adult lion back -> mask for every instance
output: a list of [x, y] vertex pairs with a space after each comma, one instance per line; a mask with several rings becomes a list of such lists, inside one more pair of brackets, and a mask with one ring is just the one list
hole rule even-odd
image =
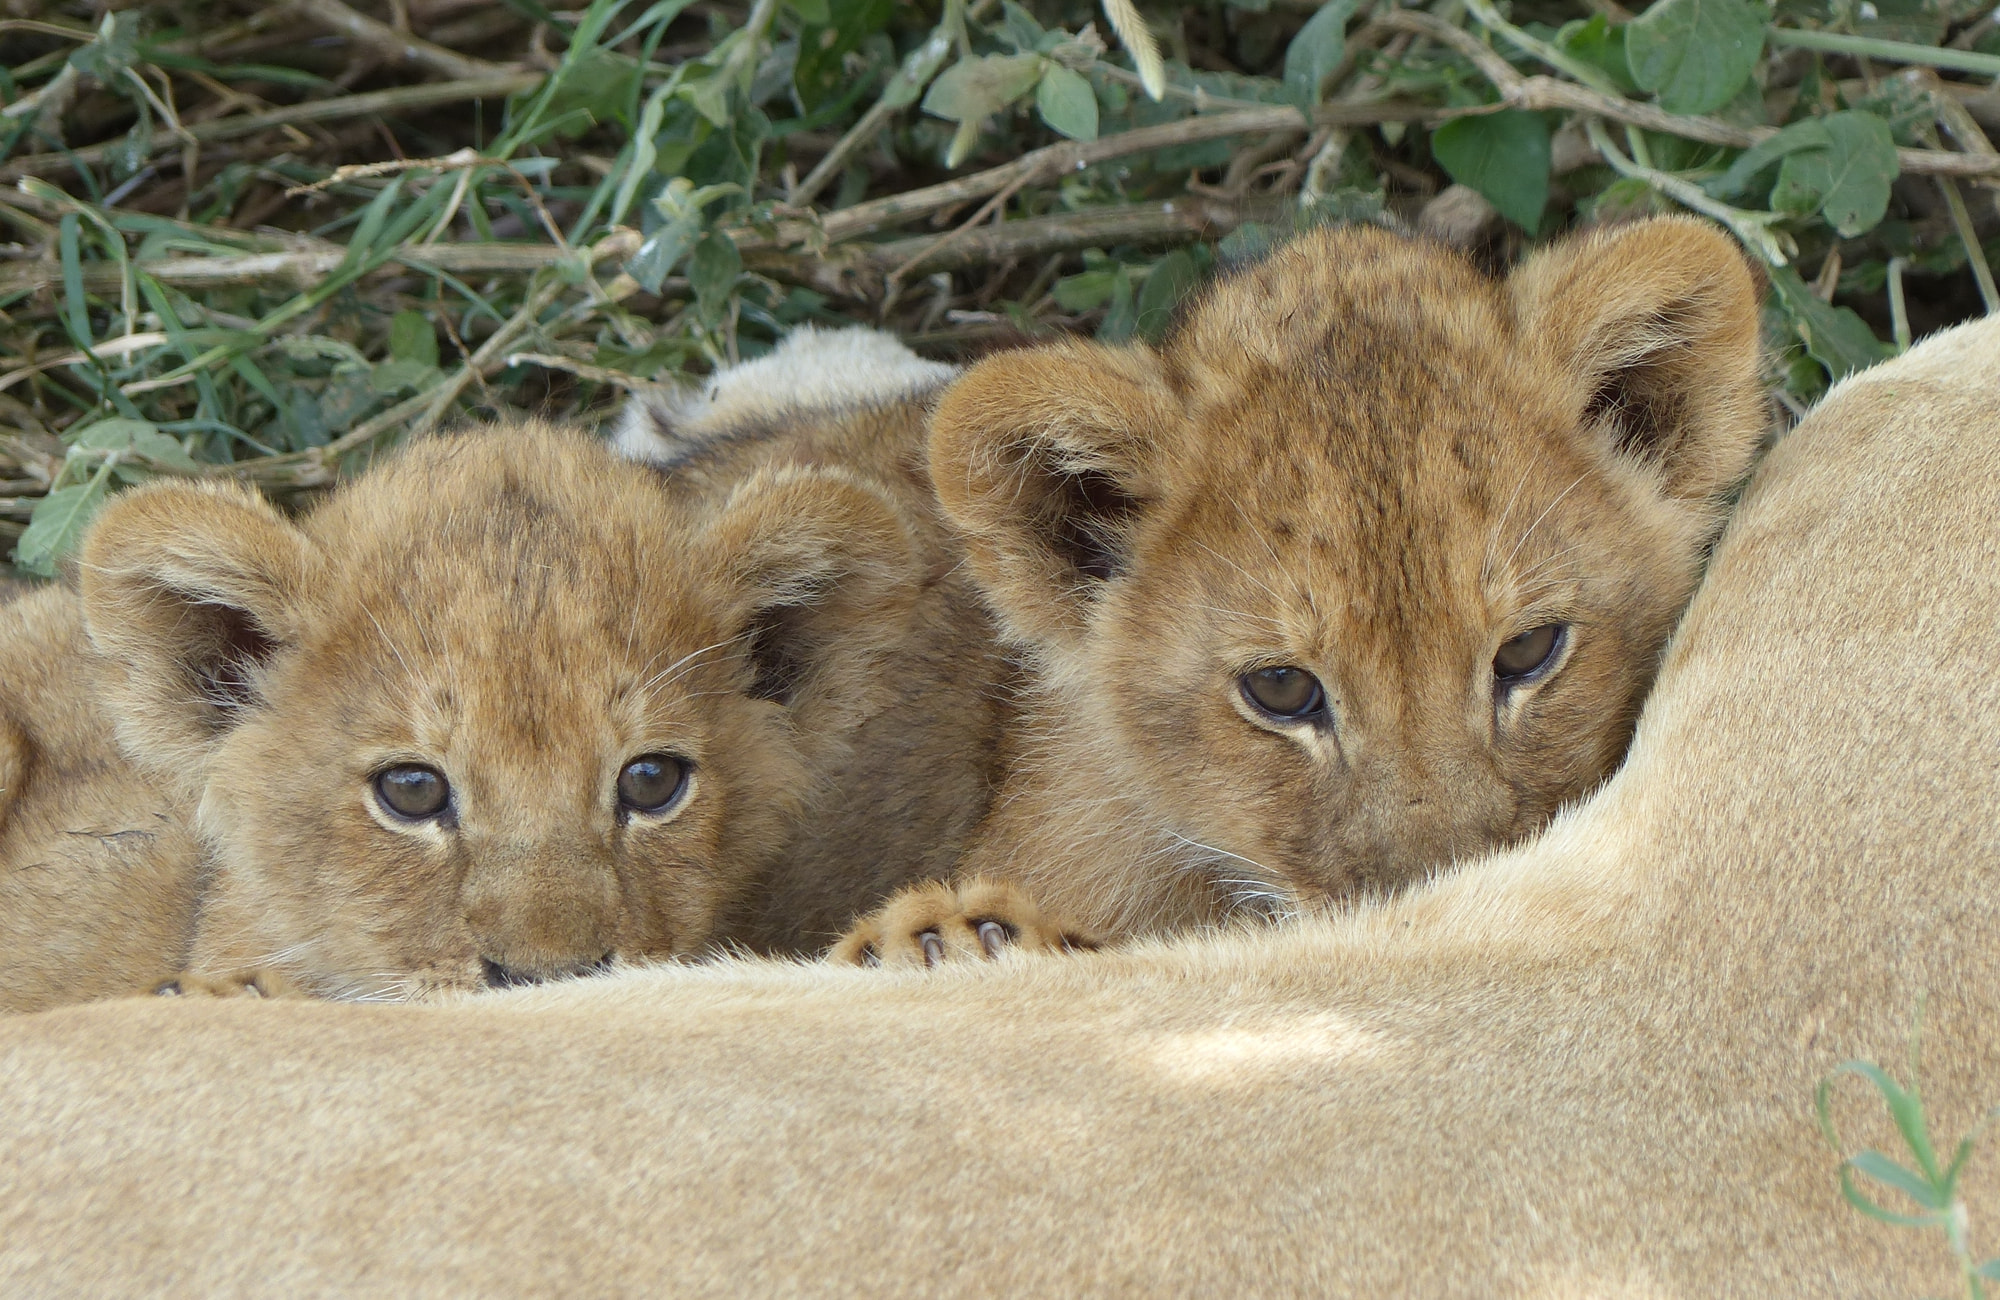
[[[2000, 1098], [2000, 673], [2000, 321], [1958, 330], [1846, 385], [1769, 456], [1715, 556], [1618, 777], [1534, 842], [1347, 917], [1084, 957], [1030, 958], [919, 975], [752, 963], [647, 971], [415, 1009], [275, 1003], [108, 1003], [0, 1023], [1, 1290], [270, 1289], [536, 1293], [869, 1291], [1612, 1295], [1922, 1294], [1951, 1286], [1941, 1241], [1867, 1220], [1846, 1207], [1813, 1114], [1813, 1085], [1845, 1059], [1903, 1062], [1913, 1015], [1923, 1006], [1923, 1096], [1936, 1138], [1949, 1143]], [[1840, 1087], [1834, 1107], [1848, 1142], [1893, 1149], [1878, 1101]], [[1976, 1231], [2000, 1217], [2000, 1155], [1976, 1156], [1965, 1189]]]

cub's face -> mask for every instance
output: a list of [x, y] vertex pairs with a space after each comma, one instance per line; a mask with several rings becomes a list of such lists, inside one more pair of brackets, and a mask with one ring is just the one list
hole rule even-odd
[[1093, 761], [1145, 810], [1175, 861], [1211, 875], [1223, 900], [1279, 906], [1388, 886], [1525, 834], [1616, 766], [1669, 632], [1690, 594], [1724, 494], [1743, 473], [1763, 427], [1755, 377], [1755, 297], [1740, 258], [1718, 236], [1688, 223], [1660, 222], [1560, 250], [1495, 283], [1443, 251], [1366, 230], [1310, 236], [1214, 290], [1159, 352], [1070, 346], [990, 360], [947, 396], [934, 425], [933, 458], [941, 499], [969, 536], [976, 573], [1014, 637], [1030, 650]]
[[[217, 864], [194, 967], [270, 969], [323, 996], [386, 997], [523, 982], [699, 949], [720, 900], [757, 874], [780, 849], [847, 712], [861, 706], [868, 635], [853, 624], [894, 622], [911, 561], [900, 523], [885, 502], [842, 478], [803, 473], [753, 479], [724, 504], [693, 503], [590, 442], [544, 429], [425, 444], [365, 478], [294, 526], [240, 496], [140, 494], [99, 529], [94, 550], [152, 564], [104, 571], [85, 588], [93, 635], [129, 664], [121, 722], [130, 744], [165, 761], [180, 754], [200, 788], [200, 828]], [[199, 576], [160, 559], [193, 533], [212, 546]]]

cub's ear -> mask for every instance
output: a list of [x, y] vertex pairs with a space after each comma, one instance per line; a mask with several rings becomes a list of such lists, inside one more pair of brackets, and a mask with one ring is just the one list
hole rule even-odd
[[1554, 247], [1527, 262], [1510, 280], [1525, 335], [1551, 350], [1558, 364], [1572, 374], [1587, 424], [1600, 428], [1623, 450], [1658, 468], [1668, 495], [1696, 502], [1718, 497], [1742, 478], [1768, 425], [1758, 370], [1759, 285], [1747, 261], [1728, 236], [1709, 224], [1685, 218], [1662, 218], [1615, 228]]
[[262, 670], [280, 648], [299, 639], [305, 595], [315, 589], [320, 557], [305, 536], [253, 491], [232, 485], [161, 482], [132, 490], [108, 503], [84, 540], [79, 571], [88, 638], [108, 662], [105, 691], [127, 750], [147, 765], [191, 780], [209, 746], [228, 729], [238, 711], [258, 698]]
[[1163, 379], [1157, 355], [1143, 347], [1114, 349], [1081, 341], [1005, 353], [984, 360], [946, 391], [931, 419], [930, 468], [939, 502], [964, 538], [975, 575], [1011, 638], [1028, 644], [1072, 641], [1081, 634], [1099, 589], [1129, 564], [1132, 526], [1154, 493], [1154, 467], [1163, 453], [1163, 441], [1178, 424], [1181, 408]]
[[749, 635], [755, 694], [789, 705], [867, 708], [874, 696], [862, 686], [874, 676], [865, 670], [902, 636], [905, 617], [921, 589], [924, 572], [910, 529], [899, 511], [883, 493], [838, 470], [792, 468], [760, 471], [741, 483], [706, 529], [707, 542], [731, 588], [738, 626]]

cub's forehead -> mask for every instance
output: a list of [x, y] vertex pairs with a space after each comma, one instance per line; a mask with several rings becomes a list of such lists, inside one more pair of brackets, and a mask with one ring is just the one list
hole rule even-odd
[[1263, 260], [1220, 279], [1192, 310], [1166, 347], [1168, 363], [1194, 373], [1228, 375], [1253, 370], [1357, 378], [1419, 364], [1433, 370], [1473, 365], [1511, 347], [1515, 332], [1512, 304], [1504, 285], [1476, 269], [1451, 249], [1366, 227], [1345, 227], [1302, 235]]
[[417, 446], [344, 488], [302, 520], [302, 526], [345, 581], [421, 597], [460, 587], [509, 591], [528, 599], [542, 599], [552, 590], [568, 588], [579, 601], [596, 593], [622, 602], [634, 597], [645, 576], [687, 561], [703, 518], [702, 504], [666, 489], [651, 471], [614, 457], [601, 444], [581, 434], [531, 429], [493, 432]]
[[1342, 229], [1300, 238], [1263, 262], [1220, 282], [1162, 349], [1164, 375], [1182, 399], [1188, 422], [1187, 471], [1196, 477], [1285, 489], [1313, 481], [1340, 490], [1427, 495], [1495, 472], [1562, 437], [1574, 418], [1562, 408], [1566, 393], [1521, 334], [1507, 289], [1447, 249], [1373, 230]]
[[662, 488], [651, 472], [615, 458], [593, 440], [552, 430], [492, 433], [415, 449], [350, 485], [301, 522], [327, 561], [325, 588], [316, 594], [328, 649], [347, 643], [364, 657], [383, 641], [429, 643], [435, 652], [499, 663], [532, 658], [574, 663], [629, 645], [644, 659], [646, 644], [698, 646], [715, 635], [723, 578], [700, 539], [703, 506]]

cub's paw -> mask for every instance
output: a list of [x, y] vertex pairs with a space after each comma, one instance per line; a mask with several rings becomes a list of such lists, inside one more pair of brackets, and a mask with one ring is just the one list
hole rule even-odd
[[852, 965], [935, 966], [943, 963], [997, 959], [1012, 948], [1027, 951], [1068, 951], [1098, 948], [1098, 940], [1045, 915], [1027, 893], [1008, 883], [974, 879], [957, 883], [928, 882], [902, 890], [845, 934], [828, 954], [830, 961]]
[[302, 998], [308, 995], [284, 976], [272, 970], [257, 968], [246, 968], [218, 975], [186, 971], [154, 989], [154, 993], [159, 996], [287, 998]]

